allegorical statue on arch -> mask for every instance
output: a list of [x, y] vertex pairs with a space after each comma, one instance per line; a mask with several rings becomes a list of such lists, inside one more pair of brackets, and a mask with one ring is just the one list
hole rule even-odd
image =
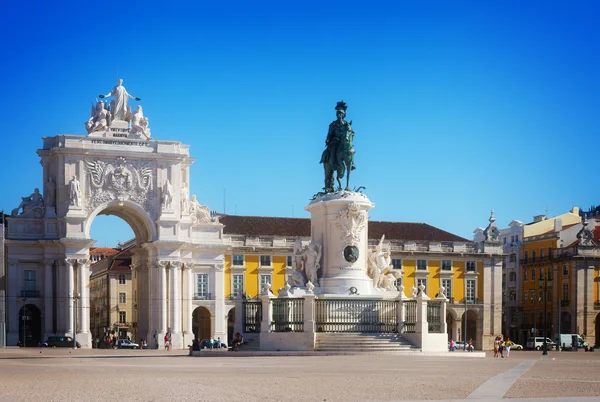
[[[88, 135], [107, 137], [118, 137], [142, 139], [148, 139], [151, 137], [148, 118], [143, 115], [142, 105], [137, 105], [134, 112], [128, 103], [129, 99], [140, 102], [141, 98], [131, 96], [123, 85], [123, 80], [120, 78], [110, 92], [104, 95], [99, 95], [97, 100], [92, 104], [91, 115], [85, 125]], [[113, 99], [108, 101], [111, 96]]]

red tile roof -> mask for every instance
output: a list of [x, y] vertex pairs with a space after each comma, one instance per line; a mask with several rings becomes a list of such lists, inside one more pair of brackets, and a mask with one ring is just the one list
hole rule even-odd
[[90, 248], [90, 255], [113, 255], [118, 254], [120, 250], [119, 249], [111, 248], [105, 248], [97, 247], [95, 248]]
[[[311, 223], [309, 218], [292, 218], [272, 217], [227, 215], [220, 218], [220, 222], [225, 225], [224, 233], [234, 235], [307, 237], [311, 236]], [[442, 241], [454, 241], [465, 242], [469, 240], [424, 223], [402, 222], [370, 221], [368, 229], [370, 238], [380, 238], [384, 233], [387, 240]]]

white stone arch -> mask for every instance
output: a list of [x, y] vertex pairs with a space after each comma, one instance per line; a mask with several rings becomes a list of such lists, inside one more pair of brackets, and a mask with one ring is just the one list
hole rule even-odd
[[84, 223], [84, 236], [89, 239], [91, 226], [95, 218], [99, 215], [113, 215], [119, 217], [129, 224], [133, 231], [138, 245], [148, 242], [151, 242], [157, 239], [156, 227], [153, 220], [143, 207], [133, 202], [127, 201], [112, 200], [97, 207], [89, 214]]

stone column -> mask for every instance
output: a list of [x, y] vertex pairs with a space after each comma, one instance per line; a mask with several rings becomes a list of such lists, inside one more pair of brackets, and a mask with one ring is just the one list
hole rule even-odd
[[9, 325], [6, 327], [10, 332], [7, 334], [6, 345], [17, 345], [19, 334], [19, 313], [21, 301], [20, 286], [18, 286], [17, 272], [18, 266], [18, 261], [10, 259], [8, 262], [8, 268], [6, 272], [7, 282], [7, 293], [6, 291], [7, 299], [8, 321]]
[[225, 312], [224, 293], [224, 268], [223, 264], [214, 264], [215, 272], [214, 270], [215, 308], [214, 336], [215, 339], [219, 338], [227, 340], [227, 316]]
[[416, 298], [417, 306], [417, 320], [415, 328], [415, 333], [420, 334], [428, 334], [427, 307], [427, 302], [430, 298], [424, 293], [425, 287], [424, 285], [420, 285], [419, 288], [420, 292]]
[[183, 278], [183, 309], [182, 326], [183, 330], [187, 337], [193, 340], [192, 327], [192, 320], [193, 308], [192, 304], [193, 290], [193, 278], [192, 263], [185, 263], [183, 266], [182, 276]]
[[64, 297], [66, 297], [65, 310], [65, 320], [63, 328], [65, 329], [65, 336], [73, 336], [73, 318], [74, 310], [73, 306], [74, 286], [74, 265], [77, 260], [68, 258], [65, 261], [66, 285]]
[[167, 274], [166, 270], [169, 263], [168, 261], [159, 261], [157, 265], [157, 289], [158, 291], [156, 296], [157, 302], [156, 301], [157, 311], [157, 327], [156, 325], [157, 341], [159, 348], [164, 346], [164, 336], [167, 331]]
[[90, 266], [90, 261], [87, 259], [78, 259], [77, 264], [78, 262], [78, 291], [80, 297], [77, 304], [79, 328], [77, 332], [82, 334], [78, 336], [78, 340], [82, 346], [91, 348], [90, 317], [90, 299], [89, 288]]
[[261, 329], [261, 333], [266, 333], [270, 332], [270, 326], [272, 319], [272, 309], [271, 298], [274, 296], [270, 293], [265, 295], [261, 295], [262, 307], [262, 316]]
[[53, 313], [54, 309], [53, 308], [53, 275], [52, 277], [54, 260], [46, 260], [44, 263], [45, 268], [44, 269], [44, 339], [46, 339], [53, 334]]
[[395, 300], [398, 302], [397, 311], [397, 330], [398, 334], [402, 334], [404, 327], [404, 323], [406, 319], [406, 314], [404, 304], [405, 300], [408, 300], [404, 292], [404, 286], [402, 285], [398, 287], [399, 293]]
[[171, 330], [173, 348], [178, 349], [182, 349], [182, 339], [181, 316], [182, 312], [181, 293], [181, 262], [171, 262], [171, 267], [169, 273], [169, 285], [170, 290], [169, 307], [170, 318], [169, 323]]
[[304, 297], [304, 332], [311, 333], [315, 333], [315, 315], [314, 311], [315, 301], [315, 295], [308, 293]]

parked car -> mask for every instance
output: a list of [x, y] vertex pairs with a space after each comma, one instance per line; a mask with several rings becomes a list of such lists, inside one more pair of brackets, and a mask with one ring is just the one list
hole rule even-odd
[[116, 348], [119, 349], [138, 349], [140, 348], [139, 344], [131, 342], [130, 340], [124, 339], [118, 339], [116, 343]]
[[[544, 342], [544, 337], [529, 337], [527, 340], [526, 346], [528, 350], [538, 350], [536, 351], [542, 350]], [[556, 343], [554, 342], [549, 338], [545, 338], [547, 344], [548, 350], [552, 350], [552, 349], [556, 348]]]
[[[45, 341], [40, 342], [40, 347], [68, 347], [72, 348], [74, 341], [72, 337], [68, 336], [51, 336]], [[76, 348], [80, 348], [81, 346], [79, 342], [76, 342]]]
[[523, 350], [523, 346], [519, 344], [515, 343], [513, 343], [511, 347], [511, 350]]
[[[211, 339], [206, 339], [202, 340], [200, 345], [201, 349], [211, 349]], [[212, 349], [217, 349], [221, 348], [223, 349], [227, 349], [227, 344], [222, 341], [221, 342], [220, 347], [217, 343], [217, 340], [213, 340], [212, 345]]]

